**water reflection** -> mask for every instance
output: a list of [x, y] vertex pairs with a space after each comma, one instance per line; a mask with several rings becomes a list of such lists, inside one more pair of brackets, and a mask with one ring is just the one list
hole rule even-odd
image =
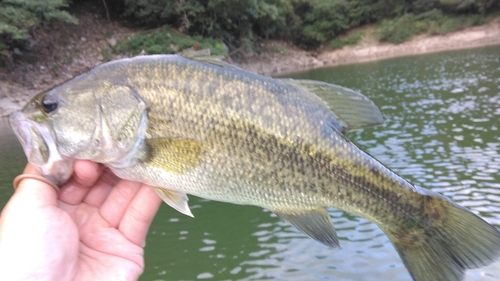
[[[242, 280], [345, 280], [362, 280], [368, 276], [377, 280], [408, 280], [409, 277], [405, 269], [395, 255], [392, 246], [380, 229], [362, 218], [345, 217], [343, 212], [333, 211], [331, 213], [338, 232], [342, 247], [341, 249], [329, 249], [305, 237], [287, 224], [278, 220], [277, 224], [283, 228], [277, 232], [267, 231], [267, 239], [272, 240], [278, 237], [278, 243], [261, 243], [261, 247], [273, 249], [277, 252], [257, 261], [244, 262], [246, 266], [251, 265], [254, 274]], [[271, 223], [268, 228], [274, 228]], [[384, 260], [384, 264], [377, 262]]]
[[22, 149], [8, 123], [6, 118], [0, 118], [0, 208], [4, 208], [3, 207], [13, 193], [12, 182], [16, 175], [22, 172], [26, 162], [26, 158]]

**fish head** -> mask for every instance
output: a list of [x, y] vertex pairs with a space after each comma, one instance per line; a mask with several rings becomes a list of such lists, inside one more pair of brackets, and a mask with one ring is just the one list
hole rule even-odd
[[86, 159], [114, 166], [126, 166], [137, 160], [135, 155], [142, 145], [147, 126], [147, 116], [145, 103], [131, 87], [112, 83], [105, 79], [100, 79], [89, 73], [66, 82], [52, 89], [37, 95], [20, 111], [13, 113], [9, 118], [9, 122], [21, 144], [29, 162], [33, 164], [42, 175], [59, 185], [67, 181], [73, 170], [73, 163], [75, 159]]
[[34, 97], [21, 111], [15, 112], [9, 116], [9, 122], [17, 137], [21, 144], [29, 162], [35, 166], [40, 173], [50, 180], [58, 185], [62, 184], [69, 178], [72, 173], [73, 160], [60, 154], [57, 144], [58, 139], [53, 124], [53, 120], [49, 115], [57, 105], [56, 99], [47, 97], [48, 92], [44, 92]]

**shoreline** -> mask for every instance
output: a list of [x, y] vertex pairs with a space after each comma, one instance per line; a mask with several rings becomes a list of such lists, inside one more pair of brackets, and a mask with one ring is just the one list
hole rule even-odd
[[[377, 42], [374, 38], [369, 38], [361, 42], [355, 46], [347, 46], [341, 49], [316, 52], [309, 52], [293, 48], [288, 49], [278, 42], [271, 42], [270, 48], [286, 48], [285, 54], [276, 54], [268, 53], [256, 58], [251, 63], [235, 63], [241, 68], [264, 75], [279, 75], [310, 70], [310, 69], [332, 67], [342, 65], [361, 63], [408, 56], [420, 55], [440, 52], [500, 45], [500, 18], [485, 25], [470, 28], [442, 35], [428, 36], [430, 35], [421, 35], [400, 44], [382, 43]], [[374, 37], [372, 33], [366, 37]]]
[[[276, 41], [268, 41], [263, 44], [264, 53], [247, 58], [247, 62], [231, 63], [243, 69], [264, 75], [280, 75], [320, 68], [382, 60], [407, 56], [427, 54], [445, 51], [500, 45], [500, 18], [485, 25], [474, 27], [444, 35], [431, 36], [422, 35], [400, 44], [380, 43], [375, 39], [373, 29], [370, 33], [370, 27], [366, 28], [366, 36], [357, 46], [348, 46], [338, 50], [308, 51], [301, 50], [287, 43]], [[5, 117], [24, 106], [33, 95], [50, 88], [73, 76], [66, 72], [66, 79], [59, 78], [54, 80], [46, 77], [46, 73], [39, 73], [38, 76], [45, 77], [43, 81], [53, 81], [40, 84], [34, 87], [30, 87], [17, 83], [0, 81], [0, 118]], [[103, 62], [96, 59], [89, 68]], [[80, 73], [85, 72], [80, 69]]]

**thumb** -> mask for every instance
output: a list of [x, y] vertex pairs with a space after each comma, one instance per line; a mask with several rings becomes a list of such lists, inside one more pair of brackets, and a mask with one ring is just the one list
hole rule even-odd
[[[50, 184], [36, 179], [27, 177], [20, 180], [14, 194], [6, 206], [6, 208], [15, 208], [19, 207], [25, 210], [35, 208], [35, 209], [46, 206], [55, 206], [57, 203], [57, 192]], [[41, 175], [32, 164], [28, 163], [24, 170], [23, 174], [41, 176]]]

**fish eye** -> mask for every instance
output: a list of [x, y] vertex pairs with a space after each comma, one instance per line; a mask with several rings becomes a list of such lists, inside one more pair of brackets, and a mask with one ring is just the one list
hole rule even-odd
[[42, 109], [45, 113], [49, 113], [57, 109], [58, 105], [57, 101], [54, 101], [48, 100], [46, 96], [45, 96], [42, 101]]

